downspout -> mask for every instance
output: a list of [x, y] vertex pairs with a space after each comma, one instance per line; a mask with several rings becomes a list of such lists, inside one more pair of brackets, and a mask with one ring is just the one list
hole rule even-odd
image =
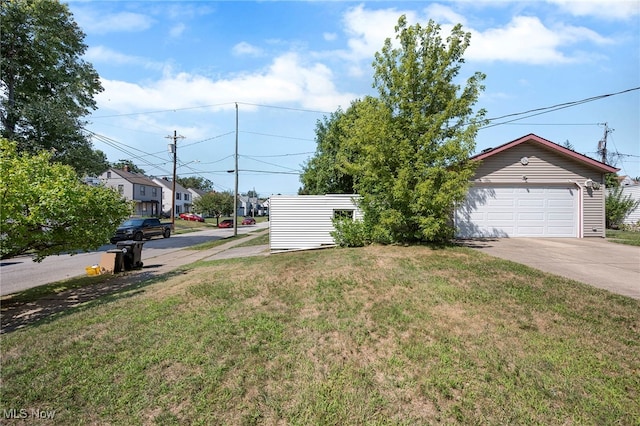
[[578, 195], [579, 193], [578, 199], [579, 207], [578, 205], [579, 210], [578, 221], [579, 221], [578, 226], [578, 238], [584, 238], [583, 220], [584, 222], [583, 214], [584, 210], [583, 201], [583, 188], [579, 183], [569, 179], [569, 182], [575, 184], [578, 189]]

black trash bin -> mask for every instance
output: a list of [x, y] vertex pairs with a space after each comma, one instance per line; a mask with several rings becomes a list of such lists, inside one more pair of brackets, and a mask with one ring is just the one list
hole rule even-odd
[[143, 267], [143, 263], [141, 260], [141, 255], [142, 249], [144, 242], [138, 241], [127, 240], [116, 243], [116, 248], [122, 250], [124, 259], [124, 269], [127, 270], [138, 269]]
[[117, 273], [121, 272], [125, 269], [124, 258], [124, 253], [122, 249], [111, 249], [106, 252], [108, 253], [112, 253], [116, 254], [114, 264], [113, 273]]

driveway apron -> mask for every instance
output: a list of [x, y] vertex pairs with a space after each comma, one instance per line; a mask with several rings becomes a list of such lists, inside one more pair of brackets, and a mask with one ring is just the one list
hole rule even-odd
[[640, 247], [608, 242], [604, 239], [586, 238], [582, 239], [570, 238], [503, 238], [501, 239], [486, 239], [464, 240], [463, 245], [477, 249], [487, 254], [519, 263], [547, 272], [562, 276], [619, 294], [640, 300]]

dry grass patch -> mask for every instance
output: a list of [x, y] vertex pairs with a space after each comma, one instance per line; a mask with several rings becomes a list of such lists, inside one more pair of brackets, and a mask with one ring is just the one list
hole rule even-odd
[[45, 405], [59, 409], [56, 423], [169, 424], [428, 424], [438, 423], [635, 424], [640, 417], [638, 361], [640, 303], [463, 248], [395, 247], [372, 246], [360, 249], [341, 249], [199, 263], [164, 281], [144, 287], [142, 291], [35, 327], [2, 336], [3, 358], [2, 408]]

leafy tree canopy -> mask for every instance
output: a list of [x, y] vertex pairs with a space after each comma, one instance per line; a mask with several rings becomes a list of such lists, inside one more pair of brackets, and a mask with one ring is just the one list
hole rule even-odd
[[635, 210], [640, 207], [640, 200], [634, 200], [630, 194], [624, 195], [624, 188], [618, 185], [610, 190], [605, 199], [605, 206], [606, 228], [612, 228], [622, 224], [626, 216]]
[[213, 182], [205, 178], [198, 176], [190, 176], [188, 177], [178, 177], [176, 180], [179, 184], [186, 188], [190, 188], [205, 191], [213, 191]]
[[234, 197], [232, 193], [228, 192], [209, 192], [195, 199], [193, 203], [193, 210], [206, 216], [212, 216], [218, 218], [222, 216], [227, 216], [233, 214], [233, 203]]
[[464, 53], [470, 43], [470, 33], [465, 33], [460, 25], [455, 25], [445, 41], [440, 35], [440, 26], [431, 20], [426, 26], [408, 25], [405, 16], [401, 16], [396, 27], [397, 46], [387, 39], [381, 51], [374, 56], [374, 84], [380, 96], [356, 101], [345, 113], [337, 112], [317, 125], [318, 146], [317, 155], [306, 164], [302, 179], [302, 193], [353, 192], [360, 194], [365, 223], [362, 229], [370, 233], [368, 239], [381, 242], [442, 241], [454, 236], [450, 218], [455, 205], [464, 199], [476, 166], [469, 158], [475, 147], [475, 137], [479, 127], [484, 123], [485, 110], [472, 111], [482, 89], [485, 76], [477, 72], [467, 78], [464, 87], [460, 86], [460, 72]]
[[125, 159], [121, 159], [117, 162], [111, 163], [110, 166], [111, 167], [115, 169], [123, 170], [128, 167], [129, 172], [134, 173], [136, 173], [144, 175], [146, 173], [143, 169], [136, 165], [130, 160]]
[[81, 119], [97, 107], [93, 96], [103, 90], [98, 75], [93, 66], [82, 59], [87, 47], [83, 41], [85, 36], [74, 20], [68, 6], [54, 0], [4, 0], [0, 9], [0, 77], [1, 83], [0, 108], [1, 136], [17, 142], [17, 149], [21, 152], [36, 153], [42, 149], [51, 151], [51, 160], [70, 165], [80, 174], [97, 175], [109, 167], [104, 152], [93, 150], [90, 139], [81, 131], [86, 122]]
[[131, 213], [131, 206], [113, 189], [101, 186], [97, 187], [83, 184], [74, 170], [69, 166], [52, 162], [52, 154], [46, 151], [33, 155], [23, 152], [18, 154], [16, 144], [0, 137], [0, 193], [1, 199], [0, 222], [2, 229], [0, 236], [0, 255], [2, 259], [33, 252], [35, 261], [40, 261], [47, 256], [80, 250], [94, 250], [109, 240], [119, 223]]
[[316, 127], [316, 138], [317, 146], [315, 156], [302, 166], [301, 182], [304, 186], [299, 190], [300, 194], [320, 195], [332, 193], [339, 194], [350, 194], [354, 192], [353, 183], [353, 176], [346, 171], [344, 165], [345, 156], [347, 152], [344, 145], [348, 130], [348, 123], [355, 111], [356, 105], [359, 101], [355, 101], [346, 112], [339, 110], [317, 122]]

